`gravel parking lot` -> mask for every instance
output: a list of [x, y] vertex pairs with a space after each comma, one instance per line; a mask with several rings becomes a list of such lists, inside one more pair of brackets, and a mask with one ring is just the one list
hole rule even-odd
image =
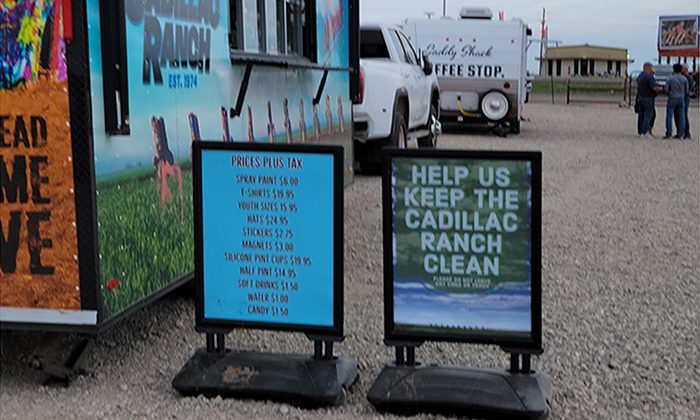
[[[545, 353], [533, 363], [551, 376], [554, 386], [551, 419], [599, 418], [692, 419], [700, 412], [700, 347], [698, 309], [700, 298], [700, 197], [699, 109], [693, 107], [693, 141], [643, 140], [637, 137], [634, 112], [611, 104], [548, 105], [544, 101], [528, 104], [522, 135], [500, 138], [486, 134], [449, 133], [441, 137], [439, 148], [535, 150], [543, 151], [543, 317]], [[359, 176], [346, 191], [345, 305], [347, 341], [337, 346], [337, 353], [360, 361], [361, 376], [344, 405], [332, 409], [304, 410], [280, 403], [180, 397], [169, 385], [174, 376], [205, 338], [194, 331], [193, 300], [173, 295], [136, 314], [98, 338], [86, 362], [87, 373], [77, 378], [69, 388], [39, 386], [40, 375], [26, 365], [39, 335], [3, 331], [0, 349], [0, 418], [60, 418], [71, 419], [94, 418], [384, 418], [365, 400], [369, 386], [393, 352], [382, 344], [383, 331], [380, 178]], [[505, 368], [508, 357], [497, 348], [433, 343], [418, 349], [418, 359], [453, 364]], [[301, 335], [240, 330], [228, 336], [228, 346], [279, 352], [311, 352], [311, 344]], [[665, 110], [658, 108], [657, 133], [661, 133]]]

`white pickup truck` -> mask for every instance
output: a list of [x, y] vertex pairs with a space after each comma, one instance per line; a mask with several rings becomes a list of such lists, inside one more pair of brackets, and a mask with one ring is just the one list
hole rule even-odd
[[417, 147], [435, 147], [440, 130], [439, 116], [440, 108], [440, 96], [437, 78], [427, 57], [419, 57], [409, 41], [399, 28], [385, 25], [362, 25], [360, 33], [360, 92], [360, 101], [353, 106], [353, 130], [355, 157], [361, 171], [375, 172], [381, 162], [381, 149], [386, 146], [404, 148], [413, 146], [415, 139]]

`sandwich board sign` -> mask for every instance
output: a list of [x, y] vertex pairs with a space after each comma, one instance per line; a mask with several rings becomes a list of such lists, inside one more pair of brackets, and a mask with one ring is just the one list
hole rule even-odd
[[[343, 339], [343, 148], [332, 146], [280, 145], [211, 142], [195, 142], [193, 151], [195, 242], [196, 328], [207, 335], [207, 348], [197, 352], [173, 381], [175, 388], [185, 395], [210, 394], [249, 397], [293, 399], [322, 405], [339, 403], [358, 375], [356, 362], [332, 356], [332, 343]], [[226, 351], [223, 334], [237, 328], [267, 329], [305, 333], [316, 344], [313, 356]], [[247, 372], [244, 381], [230, 372]]]
[[[549, 381], [544, 374], [530, 371], [530, 354], [541, 354], [541, 154], [537, 152], [485, 152], [430, 150], [390, 150], [385, 155], [383, 179], [385, 334], [386, 343], [397, 348], [397, 362], [386, 367], [370, 391], [369, 400], [379, 408], [389, 410], [444, 410], [489, 416], [490, 410], [502, 412], [506, 405], [509, 418], [536, 413], [548, 413], [544, 389], [549, 389]], [[455, 368], [420, 365], [415, 362], [415, 347], [426, 341], [445, 341], [498, 345], [511, 354], [511, 369], [493, 372], [481, 369]], [[536, 395], [541, 398], [516, 399], [508, 384], [523, 395]], [[407, 370], [411, 372], [411, 381], [400, 380], [406, 377]], [[499, 379], [484, 382], [484, 377]], [[465, 392], [472, 388], [481, 391]]]

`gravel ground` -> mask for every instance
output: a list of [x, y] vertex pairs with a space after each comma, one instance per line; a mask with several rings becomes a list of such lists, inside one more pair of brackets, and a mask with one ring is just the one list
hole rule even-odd
[[[450, 133], [440, 139], [441, 148], [540, 150], [544, 153], [543, 196], [543, 314], [545, 353], [533, 363], [551, 376], [554, 386], [551, 419], [601, 418], [698, 419], [700, 388], [698, 303], [700, 299], [699, 258], [700, 187], [698, 109], [694, 109], [693, 142], [639, 140], [632, 111], [609, 104], [550, 105], [543, 102], [528, 104], [522, 134], [504, 139], [484, 134]], [[179, 397], [169, 383], [197, 347], [203, 345], [203, 337], [193, 331], [193, 301], [183, 296], [171, 296], [138, 313], [99, 337], [85, 364], [88, 371], [67, 388], [38, 386], [40, 375], [26, 365], [38, 335], [3, 332], [0, 350], [0, 418], [63, 418], [385, 418], [375, 411], [364, 397], [380, 369], [392, 355], [382, 342], [382, 283], [380, 185], [378, 177], [358, 177], [346, 191], [346, 341], [336, 347], [339, 354], [360, 360], [361, 376], [344, 405], [333, 409], [303, 410], [280, 403]], [[508, 358], [496, 348], [432, 343], [419, 348], [417, 358], [442, 363], [504, 367]], [[228, 336], [228, 346], [280, 352], [311, 352], [311, 345], [300, 335], [242, 330]], [[659, 108], [659, 134], [665, 111]]]

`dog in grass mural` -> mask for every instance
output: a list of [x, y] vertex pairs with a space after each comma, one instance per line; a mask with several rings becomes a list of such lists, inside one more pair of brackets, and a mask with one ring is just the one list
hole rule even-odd
[[175, 159], [173, 153], [169, 148], [164, 120], [162, 117], [158, 118], [154, 117], [150, 118], [154, 144], [154, 157], [153, 161], [156, 172], [156, 191], [160, 194], [161, 209], [161, 213], [165, 211], [166, 205], [173, 201], [173, 195], [168, 182], [168, 178], [175, 177], [177, 181], [178, 186], [181, 220], [184, 220], [184, 202], [183, 179], [181, 167]]

